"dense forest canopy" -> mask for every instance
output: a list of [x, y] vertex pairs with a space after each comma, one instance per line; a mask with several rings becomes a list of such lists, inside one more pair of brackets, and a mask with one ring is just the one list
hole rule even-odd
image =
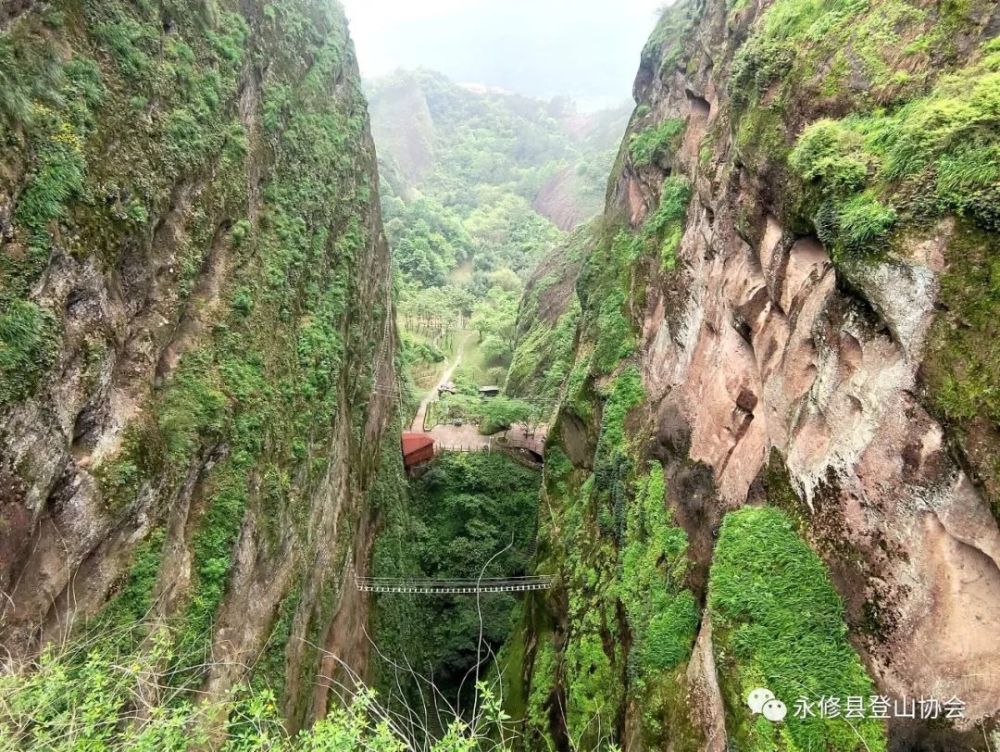
[[628, 106], [583, 115], [568, 99], [540, 100], [490, 89], [456, 84], [437, 72], [418, 70], [400, 72], [368, 83], [373, 129], [380, 160], [383, 214], [397, 274], [399, 312], [407, 330], [421, 325], [441, 328], [470, 321], [487, 347], [486, 360], [498, 369], [493, 377], [499, 382], [513, 351], [516, 316], [523, 283], [545, 253], [565, 240], [565, 231], [597, 213], [603, 205], [605, 184], [628, 114]]

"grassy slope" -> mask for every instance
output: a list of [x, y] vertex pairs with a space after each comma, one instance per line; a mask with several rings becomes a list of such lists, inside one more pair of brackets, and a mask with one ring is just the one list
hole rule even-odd
[[[841, 750], [845, 752], [886, 750], [884, 732], [877, 720], [801, 719], [793, 714], [797, 697], [815, 701], [822, 697], [865, 697], [873, 695], [873, 685], [848, 639], [842, 605], [821, 560], [796, 533], [790, 520], [780, 510], [766, 508], [747, 508], [728, 514], [723, 522], [710, 575], [708, 606], [711, 616], [722, 685], [727, 703], [727, 720], [734, 743], [745, 752], [771, 752], [775, 750]], [[760, 717], [753, 718], [744, 701], [749, 691], [764, 686], [785, 702], [790, 712], [785, 724], [778, 727]]]

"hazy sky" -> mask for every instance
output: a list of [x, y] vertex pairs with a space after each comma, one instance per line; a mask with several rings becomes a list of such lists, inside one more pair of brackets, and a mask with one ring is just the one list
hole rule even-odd
[[570, 96], [585, 106], [616, 104], [628, 98], [643, 44], [651, 32], [665, 0], [344, 0], [364, 77], [376, 77], [400, 68], [426, 67], [439, 71], [460, 82], [481, 83], [546, 98], [556, 95]]

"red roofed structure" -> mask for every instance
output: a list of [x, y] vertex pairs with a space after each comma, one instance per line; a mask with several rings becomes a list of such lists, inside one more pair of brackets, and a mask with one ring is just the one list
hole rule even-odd
[[415, 432], [403, 432], [401, 442], [404, 466], [408, 469], [432, 459], [434, 455], [434, 439], [427, 434]]

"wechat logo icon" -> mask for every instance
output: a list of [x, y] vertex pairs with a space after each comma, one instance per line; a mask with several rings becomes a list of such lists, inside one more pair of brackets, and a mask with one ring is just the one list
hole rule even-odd
[[747, 704], [755, 715], [761, 714], [769, 721], [773, 723], [781, 723], [787, 715], [787, 707], [782, 701], [776, 698], [773, 692], [765, 688], [758, 688], [751, 691], [747, 697]]

